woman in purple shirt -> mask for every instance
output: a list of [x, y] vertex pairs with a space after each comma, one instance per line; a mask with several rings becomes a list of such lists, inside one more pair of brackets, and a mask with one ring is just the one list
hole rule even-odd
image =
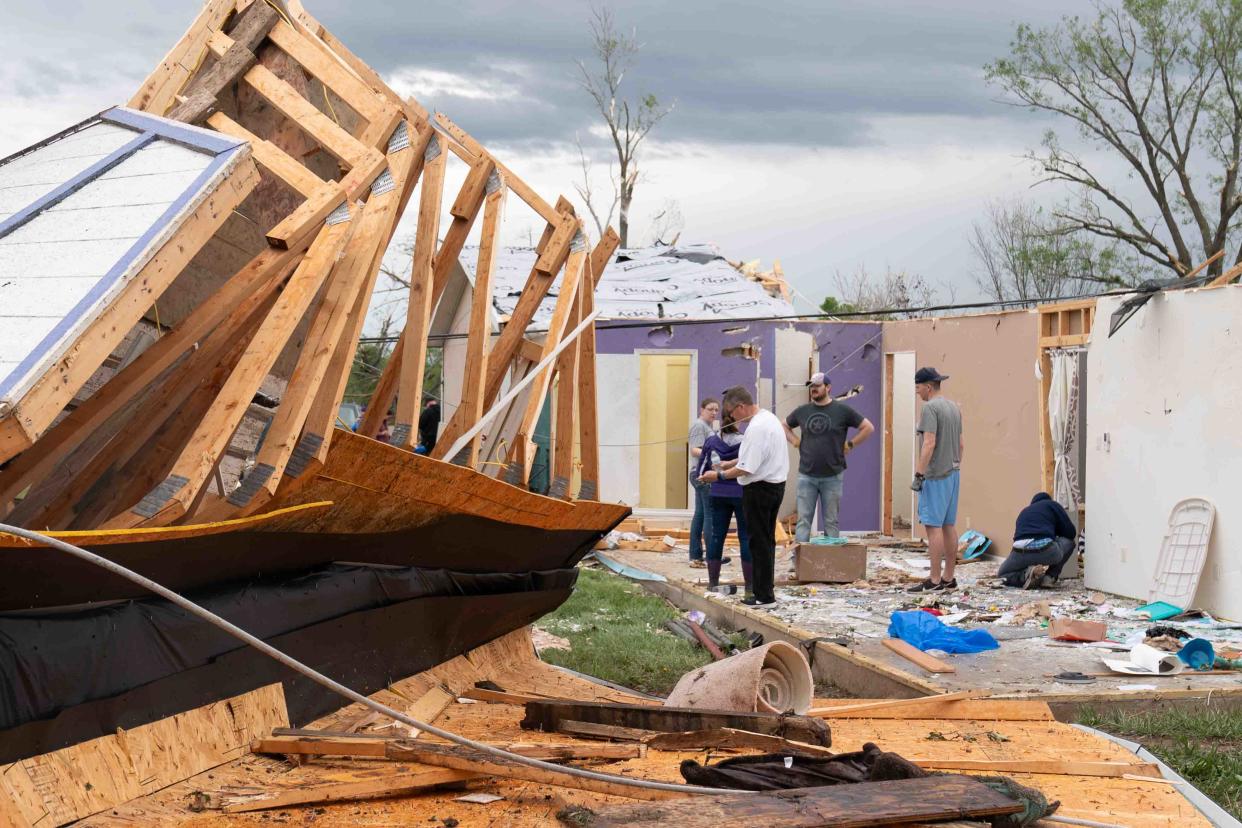
[[709, 501], [711, 534], [707, 550], [707, 564], [710, 588], [718, 586], [724, 542], [732, 519], [736, 518], [746, 596], [751, 594], [752, 566], [742, 508], [742, 487], [736, 479], [720, 480], [719, 463], [737, 458], [742, 437], [735, 422], [726, 414], [720, 433], [710, 437], [703, 445], [698, 472], [699, 480], [709, 484]]

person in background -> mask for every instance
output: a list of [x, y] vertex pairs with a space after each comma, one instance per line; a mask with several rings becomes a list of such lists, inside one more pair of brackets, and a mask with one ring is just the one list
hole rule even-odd
[[1034, 496], [1030, 504], [1021, 511], [1016, 520], [1013, 548], [1009, 556], [1001, 565], [997, 574], [1007, 586], [1031, 589], [1035, 587], [1054, 588], [1064, 566], [1074, 554], [1077, 531], [1066, 510], [1046, 493], [1040, 492]]
[[440, 407], [437, 399], [430, 395], [425, 395], [423, 399], [424, 407], [420, 415], [418, 423], [419, 440], [425, 454], [430, 454], [437, 442], [440, 419]]
[[711, 538], [711, 517], [708, 501], [708, 484], [701, 482], [699, 472], [704, 445], [714, 434], [714, 424], [720, 413], [720, 403], [713, 398], [706, 398], [700, 402], [699, 416], [692, 424], [689, 431], [689, 479], [694, 492], [694, 515], [691, 521], [689, 543], [689, 559], [691, 567], [700, 568], [704, 565], [704, 543]]
[[735, 480], [721, 478], [719, 471], [724, 463], [736, 460], [742, 437], [734, 420], [726, 414], [719, 435], [714, 434], [703, 444], [696, 481], [708, 488], [708, 506], [711, 530], [707, 543], [707, 565], [710, 588], [718, 586], [725, 540], [732, 520], [736, 520], [741, 561], [745, 586], [745, 599], [752, 596], [752, 567], [745, 518], [742, 507], [742, 486]]
[[781, 502], [784, 494], [789, 464], [785, 433], [780, 420], [771, 412], [756, 405], [750, 392], [740, 385], [727, 390], [723, 396], [722, 408], [726, 416], [747, 423], [737, 460], [723, 463], [717, 479], [737, 479], [743, 490], [742, 505], [748, 540], [748, 550], [752, 560], [752, 596], [742, 602], [752, 606], [767, 606], [775, 603], [774, 578], [776, 540], [775, 529]]
[[915, 476], [910, 488], [918, 493], [918, 518], [927, 529], [931, 577], [907, 591], [920, 592], [957, 588], [955, 573], [958, 537], [955, 526], [960, 486], [960, 466], [964, 448], [961, 413], [959, 406], [941, 395], [941, 383], [949, 378], [932, 367], [922, 367], [915, 374], [916, 395], [924, 402], [917, 427], [918, 451]]
[[[849, 405], [831, 398], [831, 382], [825, 373], [817, 372], [808, 381], [810, 402], [798, 407], [787, 416], [784, 425], [788, 441], [799, 449], [799, 475], [796, 492], [798, 517], [795, 539], [798, 543], [807, 543], [810, 539], [817, 505], [822, 503], [824, 531], [828, 537], [839, 537], [839, 510], [843, 489], [847, 455], [874, 433], [874, 425]], [[850, 428], [857, 429], [854, 438], [847, 438]]]

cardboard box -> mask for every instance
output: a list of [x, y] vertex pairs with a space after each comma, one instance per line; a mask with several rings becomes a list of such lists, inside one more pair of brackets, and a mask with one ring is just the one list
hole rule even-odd
[[1053, 618], [1049, 620], [1048, 634], [1051, 639], [1070, 641], [1097, 642], [1105, 640], [1107, 633], [1107, 624], [1100, 622], [1060, 618]]
[[863, 543], [850, 542], [843, 545], [821, 545], [806, 543], [797, 545], [797, 555], [796, 578], [799, 582], [846, 583], [864, 579], [867, 573], [867, 548]]

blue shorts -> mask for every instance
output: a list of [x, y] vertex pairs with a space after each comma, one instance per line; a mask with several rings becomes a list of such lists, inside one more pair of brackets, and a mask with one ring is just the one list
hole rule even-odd
[[919, 522], [928, 527], [939, 527], [956, 523], [959, 494], [960, 475], [958, 470], [954, 470], [947, 477], [935, 479], [926, 479], [919, 494], [918, 514]]

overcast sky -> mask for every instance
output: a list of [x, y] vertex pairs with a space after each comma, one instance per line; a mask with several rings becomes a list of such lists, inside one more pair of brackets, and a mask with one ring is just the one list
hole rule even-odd
[[[816, 302], [832, 291], [834, 271], [905, 269], [955, 289], [958, 300], [976, 297], [967, 235], [991, 198], [1030, 195], [1033, 171], [1019, 156], [1037, 143], [1049, 123], [995, 101], [999, 93], [983, 83], [983, 64], [1005, 54], [1017, 22], [1048, 24], [1084, 6], [1071, 0], [1013, 3], [977, 0], [871, 0], [865, 3], [812, 0], [773, 3], [637, 1], [611, 5], [619, 25], [635, 30], [644, 50], [624, 84], [635, 95], [650, 92], [676, 106], [645, 148], [630, 241], [648, 242], [652, 215], [674, 200], [684, 218], [683, 241], [714, 242], [732, 259], [780, 259], [796, 288]], [[379, 2], [375, 0], [307, 0], [308, 9], [394, 85], [470, 130], [549, 199], [570, 194], [579, 175], [574, 136], [589, 142], [598, 119], [575, 79], [575, 59], [589, 59], [588, 3], [568, 0]], [[191, 0], [32, 3], [25, 0], [2, 0], [5, 21], [0, 36], [0, 158], [128, 96], [192, 21], [199, 5]], [[531, 214], [509, 207], [509, 239], [521, 242], [541, 228]], [[600, 161], [596, 188], [605, 187], [606, 162]]]

